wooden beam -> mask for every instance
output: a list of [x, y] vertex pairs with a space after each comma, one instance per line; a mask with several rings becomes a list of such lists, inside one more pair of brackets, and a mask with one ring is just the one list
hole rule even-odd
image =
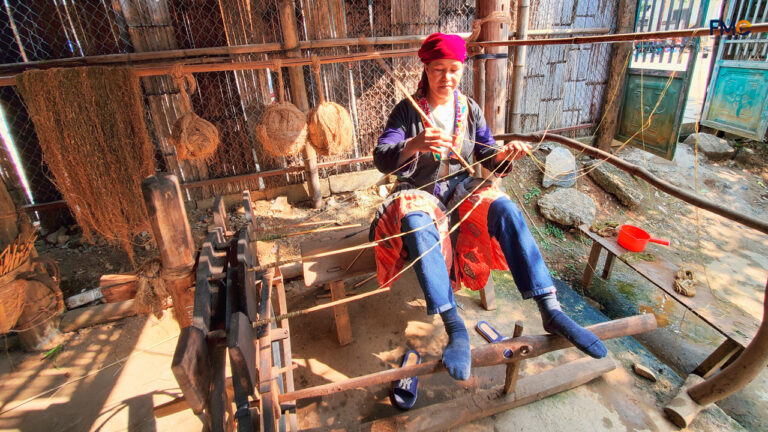
[[[602, 107], [602, 127], [596, 131], [595, 142], [597, 147], [605, 151], [610, 151], [613, 138], [618, 128], [618, 117], [620, 108], [623, 101], [624, 86], [628, 67], [624, 67], [631, 53], [633, 44], [628, 42], [612, 45], [608, 78], [603, 94]], [[637, 0], [620, 0], [618, 5], [617, 28], [618, 33], [629, 33], [634, 29]]]
[[480, 391], [465, 397], [433, 405], [388, 418], [373, 421], [362, 425], [361, 430], [374, 432], [393, 431], [433, 431], [452, 430], [460, 425], [524, 405], [585, 384], [617, 368], [612, 359], [606, 358], [597, 360], [584, 358], [545, 371], [538, 374], [520, 379], [516, 391], [505, 396], [501, 388]]
[[647, 169], [633, 164], [606, 152], [572, 139], [555, 134], [547, 133], [540, 133], [518, 134], [503, 134], [503, 140], [517, 140], [532, 143], [538, 143], [546, 140], [556, 142], [578, 150], [588, 155], [608, 162], [622, 170], [643, 180], [660, 190], [693, 205], [737, 222], [766, 234], [768, 234], [768, 221], [751, 216], [701, 197], [695, 193], [674, 185], [650, 173]]
[[[472, 367], [483, 367], [507, 363], [518, 360], [536, 357], [545, 353], [573, 346], [564, 337], [552, 335], [534, 335], [505, 340], [496, 344], [484, 345], [472, 350]], [[431, 374], [445, 371], [445, 367], [442, 362], [432, 361], [375, 373], [342, 381], [299, 390], [281, 395], [279, 401], [288, 401], [318, 397], [358, 388], [390, 383], [403, 378]], [[657, 325], [655, 317], [651, 314], [645, 314], [602, 323], [586, 327], [602, 340], [637, 334], [656, 329]]]

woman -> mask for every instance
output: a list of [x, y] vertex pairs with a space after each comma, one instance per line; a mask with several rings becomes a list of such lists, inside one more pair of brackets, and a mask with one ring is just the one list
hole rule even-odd
[[[378, 240], [376, 251], [379, 284], [389, 285], [398, 277], [407, 262], [413, 265], [427, 302], [427, 313], [441, 315], [450, 340], [443, 353], [443, 361], [452, 377], [458, 380], [469, 379], [471, 366], [469, 336], [463, 321], [457, 311], [453, 291], [463, 284], [473, 289], [483, 289], [492, 269], [509, 269], [524, 299], [533, 298], [537, 302], [546, 331], [563, 336], [591, 357], [600, 358], [607, 354], [606, 348], [596, 336], [574, 322], [561, 311], [550, 274], [520, 211], [510, 199], [489, 181], [470, 177], [459, 161], [458, 154], [471, 163], [478, 162], [488, 170], [503, 176], [513, 161], [522, 158], [530, 150], [526, 143], [513, 142], [501, 147], [496, 145], [479, 105], [459, 92], [466, 52], [464, 40], [456, 35], [434, 33], [427, 38], [418, 53], [425, 67], [414, 100], [429, 120], [425, 121], [411, 101], [404, 99], [393, 109], [373, 154], [375, 166], [383, 173], [397, 173], [399, 181], [393, 192], [379, 209], [371, 229], [372, 240]], [[457, 236], [452, 247], [450, 227], [460, 222]]]

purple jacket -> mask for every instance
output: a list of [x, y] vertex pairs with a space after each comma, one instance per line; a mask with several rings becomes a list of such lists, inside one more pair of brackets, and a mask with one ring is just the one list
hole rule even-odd
[[[402, 169], [395, 172], [398, 167], [397, 162], [407, 140], [421, 133], [424, 129], [420, 115], [407, 99], [403, 99], [395, 107], [389, 116], [386, 126], [378, 141], [373, 153], [373, 161], [378, 170], [386, 174], [397, 174], [400, 180], [432, 193], [445, 203], [457, 184], [469, 176], [456, 159], [450, 159], [449, 170], [451, 176], [434, 184], [430, 184], [437, 179], [439, 164], [429, 152], [411, 157], [408, 164]], [[482, 110], [474, 100], [467, 98], [469, 107], [468, 122], [462, 147], [462, 157], [471, 164], [475, 161], [483, 160], [482, 166], [501, 174], [506, 173], [510, 164], [505, 162], [500, 168], [491, 156], [497, 154], [497, 146], [483, 116]], [[475, 141], [486, 145], [475, 145]]]

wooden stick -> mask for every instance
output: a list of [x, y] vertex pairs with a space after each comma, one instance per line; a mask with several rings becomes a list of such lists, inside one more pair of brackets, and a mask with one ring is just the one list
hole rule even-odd
[[697, 207], [704, 209], [764, 233], [768, 235], [768, 222], [721, 205], [672, 184], [652, 174], [644, 168], [633, 164], [606, 152], [569, 138], [554, 134], [546, 133], [531, 133], [529, 134], [508, 134], [498, 135], [497, 138], [505, 140], [515, 140], [535, 143], [547, 140], [559, 143], [583, 152], [591, 156], [608, 162], [626, 172], [642, 179], [658, 189]]
[[[564, 337], [552, 335], [534, 335], [510, 339], [494, 344], [484, 345], [472, 350], [472, 367], [486, 367], [539, 356], [545, 353], [573, 346]], [[353, 378], [340, 382], [326, 384], [280, 395], [280, 401], [290, 401], [318, 397], [362, 387], [384, 384], [403, 378], [430, 374], [445, 371], [445, 367], [442, 362], [434, 361], [420, 364], [393, 369]], [[657, 328], [656, 318], [651, 314], [644, 314], [602, 323], [586, 327], [602, 340], [632, 335], [652, 330]]]
[[389, 287], [377, 289], [364, 293], [316, 306], [301, 310], [279, 315], [274, 317], [261, 319], [252, 323], [254, 328], [269, 323], [292, 318], [310, 313], [348, 303], [367, 297], [391, 291]]
[[375, 273], [373, 274], [367, 278], [354, 284], [353, 287], [353, 288], [357, 288], [361, 286], [367, 282], [373, 279], [377, 276], [377, 273]]
[[344, 271], [345, 273], [349, 271], [349, 269], [353, 266], [363, 253], [364, 253], [365, 249], [361, 249], [355, 257], [345, 269]]
[[290, 237], [308, 234], [324, 232], [353, 228], [363, 226], [359, 223], [357, 224], [352, 224], [319, 228], [292, 233], [286, 235], [286, 237]]

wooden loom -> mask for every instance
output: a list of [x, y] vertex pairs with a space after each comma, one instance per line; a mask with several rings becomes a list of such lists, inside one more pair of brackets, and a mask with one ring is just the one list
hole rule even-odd
[[[287, 319], [273, 319], [288, 314], [282, 276], [278, 268], [256, 271], [259, 266], [253, 224], [254, 216], [249, 192], [245, 191], [243, 197], [247, 225], [235, 233], [228, 229], [226, 212], [220, 197], [216, 200], [212, 225], [197, 258], [195, 293], [190, 326], [182, 329], [173, 359], [172, 369], [184, 396], [154, 408], [155, 416], [162, 417], [190, 407], [212, 431], [297, 430], [296, 401], [368, 386], [388, 384], [400, 378], [444, 372], [445, 366], [439, 360], [386, 371], [294, 391], [290, 330]], [[532, 402], [586, 383], [616, 368], [611, 359], [581, 359], [532, 376], [517, 379], [521, 362], [554, 350], [567, 348], [572, 345], [562, 337], [551, 335], [522, 336], [522, 327], [516, 328], [514, 337], [495, 344], [472, 349], [473, 368], [506, 364], [506, 380], [503, 388], [480, 391], [469, 397], [411, 411], [403, 415], [377, 420], [361, 427], [365, 430], [410, 430], [441, 429]], [[654, 315], [648, 314], [602, 323], [589, 327], [601, 340], [637, 334], [655, 329], [657, 325]], [[227, 352], [230, 361], [231, 377], [225, 376]], [[481, 398], [483, 410], [471, 409]]]

